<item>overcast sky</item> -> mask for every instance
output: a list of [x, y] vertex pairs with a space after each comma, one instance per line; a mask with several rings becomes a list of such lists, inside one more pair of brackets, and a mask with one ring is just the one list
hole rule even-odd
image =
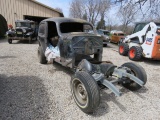
[[42, 3], [53, 8], [57, 8], [57, 7], [62, 9], [63, 11], [63, 13], [65, 17], [69, 17], [69, 5], [71, 1], [72, 0], [35, 0]]

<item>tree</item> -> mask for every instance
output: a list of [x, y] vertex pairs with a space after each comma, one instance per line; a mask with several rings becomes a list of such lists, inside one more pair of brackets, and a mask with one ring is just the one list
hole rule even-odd
[[132, 3], [128, 3], [126, 6], [120, 7], [118, 14], [120, 20], [123, 26], [123, 31], [126, 32], [128, 25], [132, 23], [134, 20], [135, 22], [136, 16], [137, 18], [137, 13], [139, 10], [136, 5]]
[[95, 25], [98, 20], [99, 19], [100, 19], [104, 18], [106, 11], [109, 9], [110, 5], [110, 0], [72, 0], [71, 4], [70, 5], [70, 16], [76, 18], [84, 18], [86, 19], [94, 25]]
[[62, 9], [57, 7], [58, 8], [54, 8], [57, 10], [61, 12], [62, 13], [63, 13]]
[[139, 9], [140, 9], [144, 19], [145, 16], [151, 16], [155, 18], [158, 17], [160, 17], [160, 7], [159, 9], [160, 4], [160, 0], [112, 0], [112, 4], [120, 4], [123, 8], [123, 5], [125, 5], [129, 3], [131, 3], [139, 7]]
[[84, 9], [85, 5], [83, 0], [73, 0], [70, 5], [70, 16], [74, 18], [81, 18], [82, 20], [84, 13], [85, 15], [85, 13]]
[[97, 29], [105, 29], [105, 21], [106, 20], [102, 19], [98, 22], [97, 27]]

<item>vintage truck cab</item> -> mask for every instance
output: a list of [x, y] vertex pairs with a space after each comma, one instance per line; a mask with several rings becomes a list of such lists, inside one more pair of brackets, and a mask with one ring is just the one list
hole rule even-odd
[[[57, 44], [54, 46], [58, 46], [58, 47], [60, 51], [60, 57], [53, 60], [63, 65], [74, 69], [82, 59], [86, 59], [92, 62], [98, 62], [102, 61], [103, 43], [101, 36], [97, 35], [98, 34], [88, 33], [91, 31], [95, 32], [95, 30], [93, 26], [88, 22], [84, 20], [77, 19], [63, 18], [51, 18], [41, 21], [39, 28], [38, 36], [39, 46], [39, 52], [41, 56], [40, 58], [41, 63], [47, 63], [46, 59], [44, 55], [46, 49], [49, 44], [51, 44], [51, 39], [56, 37], [58, 40]], [[92, 57], [90, 56], [93, 55]]]

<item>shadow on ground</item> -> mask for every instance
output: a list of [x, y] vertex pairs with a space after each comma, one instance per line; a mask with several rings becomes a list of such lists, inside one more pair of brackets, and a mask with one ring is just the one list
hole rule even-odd
[[[29, 41], [27, 40], [17, 40], [13, 41], [15, 44], [29, 44]], [[36, 40], [32, 40], [30, 44], [38, 44], [38, 41]]]
[[[14, 40], [13, 39], [12, 44], [29, 44], [29, 41], [27, 40]], [[5, 37], [1, 37], [0, 39], [0, 43], [5, 43], [9, 44], [7, 38]], [[31, 44], [38, 44], [38, 41], [37, 40], [33, 40], [32, 39]]]
[[56, 68], [51, 70], [53, 71], [49, 71], [53, 73], [55, 72], [62, 71], [71, 76], [75, 74], [74, 73], [70, 68], [62, 66], [61, 64], [55, 62], [54, 61], [53, 66]]
[[[14, 40], [12, 44], [29, 44], [29, 41], [27, 40]], [[33, 42], [32, 40], [30, 44], [38, 44], [38, 41], [37, 40], [33, 40]]]
[[12, 119], [16, 120], [35, 119], [49, 119], [49, 118], [48, 114], [50, 110], [49, 110], [52, 105], [50, 104], [52, 103], [49, 99], [46, 89], [43, 84], [41, 79], [38, 78], [33, 76], [13, 76], [9, 77], [0, 74], [0, 119], [3, 120]]
[[[114, 103], [122, 112], [126, 112], [127, 110], [125, 106], [120, 102], [117, 100], [117, 96], [115, 96], [115, 94], [111, 92], [112, 93], [107, 93], [106, 90], [109, 91], [111, 90], [108, 89], [103, 90], [102, 88], [101, 93], [101, 101], [100, 105], [96, 111], [94, 112], [93, 116], [98, 117], [102, 116], [110, 112], [110, 108], [108, 104], [109, 101], [110, 103], [110, 101]], [[145, 86], [143, 87], [137, 91], [133, 92], [125, 88], [121, 88], [120, 90], [122, 93], [122, 95], [131, 92], [140, 98], [144, 100], [146, 99], [144, 95], [142, 94], [145, 93], [149, 90], [145, 87]]]
[[150, 65], [154, 65], [155, 66], [160, 65], [160, 60], [145, 59], [144, 57], [144, 62]]
[[0, 56], [0, 59], [13, 58], [17, 58], [14, 56]]

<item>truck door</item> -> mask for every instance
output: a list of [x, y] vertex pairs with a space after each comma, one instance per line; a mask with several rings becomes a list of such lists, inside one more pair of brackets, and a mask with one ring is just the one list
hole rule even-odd
[[44, 53], [46, 49], [48, 44], [47, 37], [48, 32], [47, 25], [48, 25], [47, 22], [42, 22], [41, 24], [40, 22], [38, 33], [38, 39], [39, 43], [43, 50]]

